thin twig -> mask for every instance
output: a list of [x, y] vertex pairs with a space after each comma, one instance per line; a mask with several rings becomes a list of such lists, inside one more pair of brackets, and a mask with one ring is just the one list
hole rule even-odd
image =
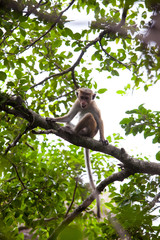
[[11, 163], [14, 168], [18, 178], [24, 190], [26, 188], [18, 172], [17, 167], [12, 161]]
[[18, 134], [18, 135], [11, 144], [10, 143], [6, 149], [4, 154], [6, 155], [11, 148], [14, 147], [21, 138], [28, 130], [28, 125], [25, 130], [21, 133]]
[[62, 76], [67, 73], [71, 71], [72, 68], [69, 68], [59, 73], [53, 74], [47, 77], [38, 83], [31, 86], [30, 89], [31, 89], [37, 86], [42, 84], [48, 80], [52, 78]]
[[34, 151], [35, 150], [34, 147], [32, 147], [29, 143], [25, 142], [26, 146], [27, 146], [32, 150]]
[[80, 88], [79, 87], [76, 81], [74, 69], [72, 69], [71, 74], [72, 72], [72, 77], [74, 85], [75, 85], [76, 89]]
[[72, 207], [75, 197], [76, 190], [78, 185], [78, 178], [76, 178], [76, 182], [73, 194], [72, 200], [69, 206], [65, 215], [65, 219], [66, 218], [68, 214]]
[[73, 90], [65, 94], [63, 94], [53, 99], [56, 100], [57, 100], [63, 97], [65, 97], [69, 95], [73, 92], [75, 92], [76, 89], [73, 89]]
[[160, 193], [158, 193], [153, 199], [150, 203], [149, 201], [149, 203], [146, 207], [147, 210], [149, 208], [150, 209], [154, 207], [157, 202], [159, 202], [160, 197]]
[[111, 55], [104, 49], [102, 45], [101, 40], [99, 41], [102, 51], [104, 51], [107, 56], [111, 58], [115, 61], [119, 63], [120, 64], [121, 64], [127, 68], [129, 70], [130, 70], [128, 66], [122, 62]]

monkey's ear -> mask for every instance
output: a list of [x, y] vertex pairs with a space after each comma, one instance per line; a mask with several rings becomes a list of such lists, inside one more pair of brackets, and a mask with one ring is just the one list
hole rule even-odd
[[92, 100], [94, 100], [96, 96], [96, 94], [93, 94], [92, 96]]

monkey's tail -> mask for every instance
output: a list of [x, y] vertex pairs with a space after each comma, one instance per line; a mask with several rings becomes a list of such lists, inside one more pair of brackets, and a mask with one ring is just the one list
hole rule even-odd
[[[89, 149], [85, 148], [84, 151], [86, 166], [88, 173], [90, 184], [92, 188], [93, 192], [96, 188], [96, 187], [93, 180], [91, 169], [90, 154], [90, 153]], [[101, 215], [100, 212], [100, 199], [98, 193], [96, 197], [97, 205], [97, 216], [99, 219]]]

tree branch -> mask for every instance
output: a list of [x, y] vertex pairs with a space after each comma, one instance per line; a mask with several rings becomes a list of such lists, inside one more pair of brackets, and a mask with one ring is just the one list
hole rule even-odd
[[102, 51], [110, 58], [122, 65], [125, 66], [129, 71], [130, 69], [127, 65], [123, 63], [119, 60], [109, 54], [103, 47], [101, 41], [99, 41]]
[[129, 176], [133, 174], [132, 173], [130, 170], [125, 169], [120, 172], [116, 173], [113, 174], [104, 180], [98, 185], [93, 193], [80, 205], [70, 214], [63, 220], [57, 228], [53, 231], [48, 239], [49, 240], [53, 240], [57, 239], [58, 236], [63, 229], [68, 225], [83, 211], [94, 201], [97, 195], [97, 191], [100, 192], [102, 192], [106, 186], [115, 181], [122, 181]]
[[129, 9], [129, 5], [126, 5], [123, 9], [122, 17], [120, 22], [117, 26], [117, 30], [121, 28], [125, 23], [126, 18], [128, 9]]
[[95, 140], [91, 138], [84, 137], [76, 134], [72, 134], [71, 132], [67, 131], [67, 129], [62, 127], [56, 123], [52, 123], [52, 127], [50, 124], [50, 130], [46, 131], [40, 131], [35, 133], [38, 134], [44, 134], [44, 133], [48, 134], [52, 133], [75, 145], [90, 149], [94, 151], [96, 151], [104, 153], [109, 155], [115, 158], [120, 161], [123, 165], [124, 168], [128, 168], [134, 171], [134, 173], [138, 173], [155, 174], [160, 175], [160, 165], [159, 163], [143, 161], [132, 157], [122, 148], [120, 149], [110, 144], [108, 145], [104, 145], [99, 141]]
[[160, 193], [159, 193], [156, 195], [155, 196], [152, 201], [148, 203], [148, 205], [144, 208], [148, 210], [149, 210], [153, 208], [157, 202], [159, 202], [160, 197]]
[[112, 225], [120, 238], [118, 239], [123, 240], [131, 240], [131, 236], [130, 235], [123, 227], [119, 222], [114, 214], [110, 212], [108, 212], [107, 215], [109, 221]]
[[15, 170], [17, 176], [23, 188], [22, 187], [21, 191], [26, 188], [18, 172], [17, 167], [14, 163], [10, 161]]
[[76, 178], [76, 182], [73, 194], [72, 200], [69, 206], [65, 215], [65, 219], [66, 218], [68, 214], [71, 209], [74, 202], [75, 195], [78, 183], [78, 178]]
[[5, 156], [11, 148], [15, 146], [16, 146], [17, 143], [20, 139], [29, 129], [28, 125], [25, 130], [21, 133], [18, 134], [18, 135], [12, 143], [8, 145], [8, 146], [5, 151]]
[[66, 128], [61, 127], [59, 124], [48, 121], [46, 119], [35, 112], [29, 109], [17, 101], [18, 97], [14, 97], [4, 96], [4, 99], [8, 99], [3, 101], [3, 108], [0, 107], [4, 112], [7, 106], [12, 106], [13, 110], [13, 114], [14, 114], [14, 110], [16, 110], [16, 114], [18, 113], [21, 117], [27, 120], [30, 124], [29, 128], [32, 129], [39, 127], [46, 130], [41, 131], [37, 131], [33, 133], [40, 134], [54, 134], [59, 137], [60, 137], [69, 142], [72, 144], [86, 148], [91, 149], [91, 150], [101, 152], [109, 155], [112, 156], [121, 162], [124, 166], [124, 168], [128, 168], [133, 170], [133, 171], [138, 173], [155, 174], [160, 175], [160, 165], [159, 163], [143, 161], [135, 158], [126, 153], [126, 151], [122, 148], [120, 149], [110, 144], [108, 145], [103, 145], [102, 142], [89, 138], [74, 134], [66, 130]]

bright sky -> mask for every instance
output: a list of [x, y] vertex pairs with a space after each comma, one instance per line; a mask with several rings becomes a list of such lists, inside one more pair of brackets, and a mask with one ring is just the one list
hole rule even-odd
[[[105, 125], [105, 132], [107, 136], [114, 133], [120, 133], [126, 140], [122, 141], [120, 147], [124, 147], [128, 153], [135, 156], [138, 154], [142, 153], [142, 156], [151, 156], [150, 161], [155, 161], [155, 154], [159, 151], [158, 144], [152, 144], [152, 138], [150, 137], [144, 140], [143, 133], [135, 136], [130, 135], [128, 136], [124, 136], [124, 131], [118, 123], [125, 117], [130, 115], [124, 113], [127, 111], [138, 107], [139, 105], [144, 103], [145, 108], [155, 110], [159, 110], [159, 101], [160, 97], [159, 90], [160, 84], [157, 84], [149, 89], [147, 92], [143, 91], [143, 87], [139, 90], [135, 90], [133, 93], [131, 92], [123, 96], [116, 94], [117, 86], [119, 89], [123, 89], [124, 82], [123, 81], [126, 77], [126, 71], [125, 69], [117, 79], [112, 79], [114, 81], [108, 80], [109, 83], [102, 83], [104, 88], [106, 86], [109, 90], [104, 94], [102, 95], [100, 101], [98, 101], [98, 104], [101, 109]], [[103, 103], [105, 100], [105, 104]]]

